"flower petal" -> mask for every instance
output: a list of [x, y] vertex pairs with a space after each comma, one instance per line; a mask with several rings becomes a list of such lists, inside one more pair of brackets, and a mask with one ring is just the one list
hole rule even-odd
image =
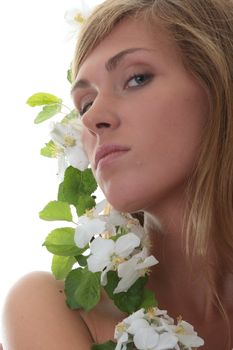
[[85, 216], [79, 217], [79, 221], [76, 229], [74, 238], [75, 242], [78, 247], [83, 248], [86, 246], [94, 235], [98, 235], [105, 231], [105, 223], [97, 218], [91, 218], [91, 219]]
[[158, 264], [158, 260], [153, 256], [152, 255], [148, 257], [143, 261], [144, 262], [138, 263], [136, 263], [138, 264], [134, 267], [138, 270], [147, 268], [152, 266]]
[[138, 273], [136, 271], [132, 271], [131, 274], [123, 276], [123, 277], [119, 282], [116, 288], [115, 288], [113, 293], [116, 294], [122, 292], [127, 292], [130, 287], [134, 284], [139, 277]]
[[92, 254], [98, 254], [104, 256], [108, 255], [109, 257], [114, 251], [114, 244], [113, 240], [109, 239], [104, 239], [100, 237], [97, 237], [90, 245], [90, 249]]
[[140, 239], [133, 233], [128, 233], [128, 234], [121, 236], [116, 242], [115, 250], [116, 254], [122, 257], [126, 257], [130, 255], [134, 249], [140, 245]]
[[157, 332], [151, 327], [147, 327], [149, 328], [140, 328], [134, 336], [134, 343], [137, 348], [137, 349], [144, 350], [149, 350], [155, 348], [159, 341], [159, 336]]
[[178, 341], [178, 338], [171, 334], [166, 332], [166, 333], [161, 334], [159, 338], [159, 343], [156, 347], [156, 350], [163, 350], [174, 349]]
[[78, 170], [83, 171], [88, 168], [89, 162], [86, 152], [80, 147], [78, 146], [74, 146], [76, 147], [71, 147], [67, 148], [65, 152], [68, 160], [69, 164], [75, 168], [80, 169]]
[[88, 269], [89, 271], [94, 272], [102, 271], [109, 263], [109, 259], [108, 256], [102, 257], [104, 256], [98, 255], [92, 255], [87, 259]]
[[138, 331], [139, 330], [143, 328], [147, 328], [150, 327], [149, 323], [144, 319], [140, 318], [142, 319], [138, 319], [134, 320], [133, 321], [129, 328], [127, 329], [128, 333], [135, 335]]

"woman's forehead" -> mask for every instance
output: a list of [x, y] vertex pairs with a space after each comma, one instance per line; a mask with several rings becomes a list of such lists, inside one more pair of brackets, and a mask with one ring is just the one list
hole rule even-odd
[[166, 30], [156, 23], [153, 27], [141, 20], [137, 19], [132, 19], [130, 18], [118, 23], [108, 35], [102, 40], [87, 54], [80, 67], [79, 73], [87, 68], [85, 67], [90, 67], [96, 62], [107, 62], [113, 57], [127, 50], [136, 52], [141, 49], [150, 50], [155, 50], [159, 54], [161, 54], [175, 57], [178, 52], [178, 48], [174, 41]]

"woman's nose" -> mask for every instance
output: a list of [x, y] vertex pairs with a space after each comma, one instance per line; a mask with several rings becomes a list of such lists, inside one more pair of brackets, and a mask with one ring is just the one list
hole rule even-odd
[[119, 127], [120, 123], [120, 117], [119, 117], [116, 105], [108, 100], [108, 102], [104, 103], [100, 103], [99, 101], [95, 101], [91, 107], [85, 114], [82, 119], [82, 120], [84, 127], [88, 129], [91, 134], [99, 135], [108, 130], [113, 130]]

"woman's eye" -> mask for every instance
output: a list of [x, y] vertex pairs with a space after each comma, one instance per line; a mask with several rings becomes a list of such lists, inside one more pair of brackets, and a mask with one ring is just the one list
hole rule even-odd
[[126, 87], [136, 87], [144, 85], [152, 78], [152, 74], [135, 74], [127, 80]]
[[87, 111], [91, 106], [93, 102], [94, 101], [89, 102], [83, 105], [85, 106], [81, 107], [80, 112], [79, 113], [81, 117], [86, 111], [87, 113]]

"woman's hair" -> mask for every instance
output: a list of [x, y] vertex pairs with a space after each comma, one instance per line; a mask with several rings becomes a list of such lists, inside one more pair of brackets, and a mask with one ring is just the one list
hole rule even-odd
[[150, 24], [152, 28], [160, 23], [168, 31], [180, 50], [184, 64], [187, 70], [193, 74], [206, 91], [209, 99], [210, 111], [193, 176], [187, 185], [188, 204], [185, 220], [186, 251], [188, 255], [199, 256], [204, 259], [208, 257], [210, 248], [214, 247], [218, 267], [232, 273], [233, 267], [233, 0], [108, 0], [99, 5], [83, 26], [77, 45], [73, 62], [73, 77], [75, 78], [81, 65], [87, 56], [112, 30], [119, 22], [127, 18], [137, 18]]

